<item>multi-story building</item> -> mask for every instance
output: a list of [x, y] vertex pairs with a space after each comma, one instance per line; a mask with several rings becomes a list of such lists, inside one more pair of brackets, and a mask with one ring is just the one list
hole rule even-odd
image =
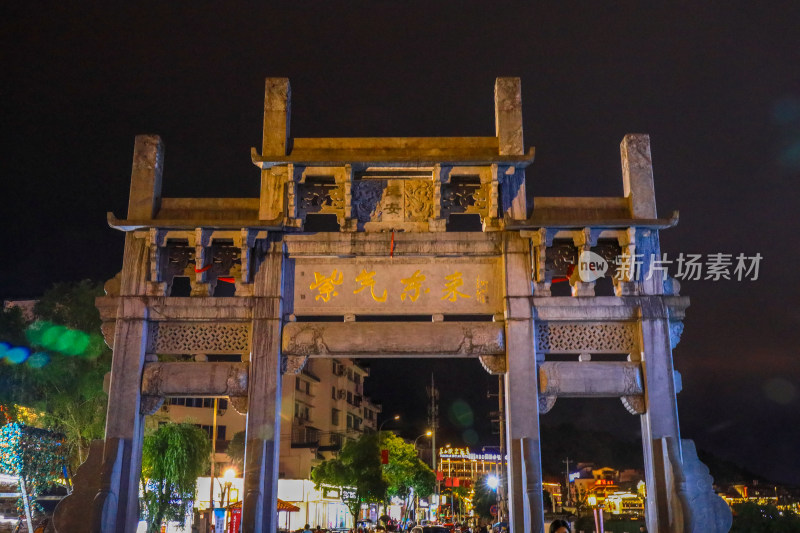
[[317, 360], [309, 359], [301, 372], [295, 375], [283, 376], [283, 401], [281, 413], [281, 436], [280, 477], [290, 479], [307, 479], [314, 464], [338, 451], [347, 439], [355, 439], [362, 433], [376, 430], [377, 416], [381, 408], [364, 396], [364, 382], [370, 373], [368, 369], [348, 359]]
[[[364, 432], [376, 431], [378, 415], [382, 408], [364, 396], [364, 381], [369, 375], [369, 369], [350, 359], [309, 359], [298, 374], [285, 373], [282, 382], [279, 498], [300, 507], [300, 511], [289, 514], [289, 529], [297, 529], [307, 523], [324, 527], [349, 527], [350, 514], [340, 500], [330, 498], [324, 490], [317, 491], [309, 480], [313, 467], [338, 452], [348, 439], [355, 439]], [[212, 398], [169, 398], [158, 413], [151, 418], [150, 425], [169, 421], [194, 423], [212, 436], [215, 423]], [[234, 435], [245, 430], [246, 417], [235, 410], [226, 398], [217, 398], [215, 474], [220, 477], [231, 462], [225, 452]], [[201, 508], [209, 507], [209, 479], [200, 479], [197, 504]], [[236, 501], [239, 491], [234, 489], [230, 501]], [[241, 483], [233, 483], [237, 489]], [[215, 500], [220, 497], [215, 491]]]
[[503, 462], [500, 454], [486, 453], [473, 453], [467, 448], [439, 448], [439, 454], [438, 465], [446, 484], [471, 487], [477, 479], [485, 475], [501, 475], [504, 469]]

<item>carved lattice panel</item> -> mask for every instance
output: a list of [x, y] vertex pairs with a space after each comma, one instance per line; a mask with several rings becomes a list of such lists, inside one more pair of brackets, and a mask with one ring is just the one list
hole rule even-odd
[[441, 207], [443, 216], [448, 216], [451, 214], [479, 214], [482, 219], [490, 215], [490, 195], [491, 183], [480, 183], [478, 176], [472, 181], [454, 179], [452, 183], [443, 185], [442, 190]]
[[636, 352], [638, 343], [635, 324], [625, 322], [596, 324], [584, 323], [551, 323], [543, 322], [537, 324], [537, 350], [541, 353], [627, 353]]
[[222, 353], [226, 354], [241, 353], [249, 353], [250, 347], [250, 325], [243, 323], [224, 324], [208, 323], [151, 323], [150, 330], [148, 352], [160, 354], [207, 354]]

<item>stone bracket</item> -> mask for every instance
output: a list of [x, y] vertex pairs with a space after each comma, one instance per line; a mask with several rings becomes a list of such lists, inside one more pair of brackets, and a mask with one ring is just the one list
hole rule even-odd
[[489, 374], [496, 375], [501, 375], [507, 372], [506, 355], [483, 355], [478, 357], [482, 366]]
[[293, 355], [282, 355], [282, 361], [281, 370], [283, 374], [299, 374], [305, 366], [309, 356], [299, 355], [301, 356]]

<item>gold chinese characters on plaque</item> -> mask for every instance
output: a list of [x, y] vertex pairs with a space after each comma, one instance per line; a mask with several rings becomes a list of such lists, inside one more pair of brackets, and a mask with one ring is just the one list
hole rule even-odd
[[454, 258], [422, 260], [372, 260], [368, 262], [360, 260], [297, 260], [295, 268], [294, 314], [436, 314], [440, 313], [493, 314], [502, 311], [502, 285], [498, 261], [494, 259], [473, 259], [469, 261]]

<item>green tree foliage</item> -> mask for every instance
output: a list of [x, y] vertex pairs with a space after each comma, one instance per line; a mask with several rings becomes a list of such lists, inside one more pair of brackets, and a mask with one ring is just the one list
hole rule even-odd
[[[18, 476], [24, 481], [25, 488], [29, 493], [33, 507], [39, 511], [43, 510], [36, 502], [36, 497], [42, 492], [56, 483], [63, 476], [62, 467], [66, 465], [65, 450], [58, 436], [46, 430], [26, 426], [16, 423], [9, 423], [0, 428], [0, 473]], [[17, 506], [21, 512], [23, 505], [21, 497]]]
[[779, 533], [800, 532], [800, 516], [790, 511], [780, 511], [772, 505], [760, 505], [752, 503], [733, 505], [734, 518], [731, 533]]
[[189, 506], [196, 496], [196, 480], [208, 468], [211, 445], [207, 435], [200, 429], [188, 423], [167, 423], [149, 435], [145, 436], [142, 453], [142, 501], [144, 518], [147, 522], [147, 533], [157, 533], [163, 520], [177, 521], [183, 526]]
[[234, 467], [240, 472], [244, 472], [245, 446], [245, 440], [246, 434], [243, 430], [235, 433], [230, 441], [226, 450], [226, 453], [229, 457]]
[[[63, 434], [74, 467], [85, 459], [91, 439], [102, 438], [105, 420], [107, 397], [103, 390], [103, 378], [111, 365], [111, 351], [104, 345], [100, 330], [100, 315], [94, 304], [95, 298], [103, 294], [102, 285], [87, 280], [76, 283], [57, 283], [43, 295], [34, 308], [36, 320], [44, 320], [90, 334], [90, 347], [84, 355], [67, 355], [52, 351], [48, 353], [51, 361], [39, 369], [26, 364], [5, 367], [0, 385], [0, 405], [22, 405], [43, 413], [37, 424]], [[0, 340], [20, 345], [31, 345], [30, 339], [26, 339], [25, 330], [29, 325], [22, 319], [18, 309], [4, 311], [0, 321]]]
[[473, 506], [476, 513], [481, 517], [488, 520], [493, 518], [490, 512], [490, 508], [497, 503], [497, 494], [496, 490], [489, 487], [488, 482], [488, 475], [485, 475], [478, 478], [474, 487]]
[[311, 476], [317, 488], [327, 484], [341, 489], [350, 488], [355, 489], [355, 498], [349, 499], [345, 501], [356, 522], [358, 518], [361, 503], [373, 503], [382, 501], [385, 497], [388, 485], [383, 475], [380, 457], [379, 435], [375, 433], [363, 434], [358, 440], [346, 442], [338, 457], [324, 461], [312, 471]]
[[387, 496], [397, 496], [404, 499], [408, 497], [411, 487], [417, 495], [427, 495], [433, 493], [435, 489], [435, 473], [423, 462], [418, 457], [414, 446], [406, 442], [395, 434], [389, 431], [380, 433], [380, 448], [389, 450], [389, 463], [383, 467], [383, 473], [388, 485]]

